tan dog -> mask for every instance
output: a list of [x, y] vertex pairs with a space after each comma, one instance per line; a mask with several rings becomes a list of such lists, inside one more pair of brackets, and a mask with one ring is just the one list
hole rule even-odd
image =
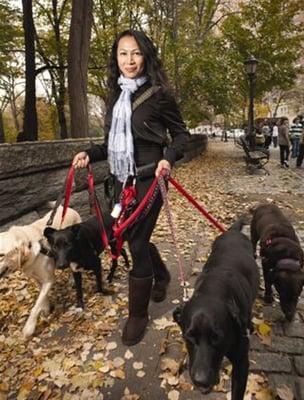
[[[35, 304], [23, 329], [23, 335], [27, 337], [31, 336], [35, 330], [38, 317], [42, 310], [47, 315], [50, 311], [50, 305], [48, 297], [50, 290], [54, 283], [54, 260], [47, 255], [41, 252], [43, 246], [40, 241], [42, 240], [45, 227], [51, 213], [49, 212], [42, 218], [29, 225], [23, 226], [13, 226], [6, 232], [0, 233], [0, 278], [19, 269], [28, 276], [35, 279], [40, 288], [40, 292]], [[68, 208], [62, 227], [63, 228], [81, 222], [80, 216], [75, 210]], [[62, 206], [60, 206], [56, 213], [52, 226], [56, 228], [60, 227], [61, 216], [62, 212]]]

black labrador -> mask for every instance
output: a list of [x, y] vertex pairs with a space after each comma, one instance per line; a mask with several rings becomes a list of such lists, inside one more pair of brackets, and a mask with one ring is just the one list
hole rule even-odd
[[[84, 307], [83, 299], [82, 280], [82, 270], [91, 270], [94, 272], [96, 279], [97, 292], [101, 292], [105, 294], [113, 293], [102, 287], [102, 269], [101, 260], [99, 256], [103, 251], [105, 247], [101, 238], [101, 231], [99, 223], [96, 217], [92, 217], [86, 221], [78, 224], [73, 225], [61, 230], [57, 230], [48, 226], [44, 231], [44, 236], [46, 237], [51, 248], [51, 253], [55, 260], [55, 264], [56, 268], [63, 269], [70, 267], [72, 268], [76, 289], [78, 307]], [[103, 218], [104, 226], [108, 236], [110, 243], [112, 254], [117, 254], [115, 242], [113, 239], [113, 232], [112, 228], [114, 221], [110, 214], [104, 213]], [[111, 269], [107, 279], [111, 283], [117, 266], [117, 259], [113, 259]], [[121, 254], [125, 261], [127, 267], [129, 267], [129, 263], [126, 251], [122, 249]]]
[[258, 241], [260, 242], [260, 253], [262, 264], [265, 286], [265, 292], [264, 299], [266, 303], [273, 303], [273, 297], [272, 286], [274, 286], [278, 293], [280, 301], [280, 306], [288, 321], [292, 320], [294, 316], [300, 294], [301, 294], [304, 282], [303, 261], [303, 251], [295, 231], [292, 225], [280, 209], [274, 204], [261, 204], [252, 210], [253, 215], [251, 223], [251, 238], [255, 252]]
[[242, 218], [233, 224], [231, 228], [216, 239], [212, 246], [212, 251], [196, 282], [195, 290], [191, 299], [181, 308], [177, 308], [173, 314], [175, 321], [180, 325], [186, 344], [189, 356], [189, 370], [191, 379], [202, 393], [208, 393], [219, 381], [219, 372], [224, 355], [231, 361], [233, 367], [232, 378], [232, 400], [242, 400], [245, 392], [247, 382], [249, 366], [249, 333], [251, 329], [251, 320], [253, 303], [258, 291], [259, 281], [259, 274], [251, 242], [241, 231], [244, 222]]

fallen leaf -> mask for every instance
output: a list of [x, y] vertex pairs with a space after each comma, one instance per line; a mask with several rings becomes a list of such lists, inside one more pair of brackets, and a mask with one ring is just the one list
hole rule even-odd
[[168, 400], [179, 400], [179, 396], [180, 396], [179, 392], [177, 390], [173, 390], [169, 392], [168, 395]]
[[143, 368], [143, 362], [135, 362], [133, 363], [133, 367], [135, 370], [139, 370]]
[[113, 350], [117, 348], [117, 343], [115, 342], [109, 342], [106, 346], [106, 350]]
[[134, 356], [132, 352], [128, 349], [125, 353], [124, 358], [126, 358], [128, 360], [132, 358], [134, 357], [132, 356]]
[[268, 324], [264, 323], [262, 323], [258, 325], [258, 331], [262, 336], [266, 336], [267, 335], [271, 332], [271, 328]]
[[171, 358], [165, 357], [161, 360], [161, 362], [160, 366], [162, 371], [169, 370], [172, 374], [176, 374], [179, 370], [180, 364], [175, 360]]
[[162, 319], [156, 319], [153, 321], [156, 326], [155, 328], [158, 330], [162, 330], [168, 328], [166, 327], [174, 326], [175, 324], [175, 322], [171, 319], [169, 320], [168, 318], [164, 317], [160, 318]]

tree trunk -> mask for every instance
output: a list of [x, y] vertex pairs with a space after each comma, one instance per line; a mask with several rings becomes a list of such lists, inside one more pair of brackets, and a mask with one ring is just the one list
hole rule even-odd
[[12, 115], [12, 116], [14, 123], [16, 132], [19, 132], [20, 130], [20, 126], [18, 118], [18, 114], [16, 102], [16, 98], [14, 90], [14, 87], [12, 87], [12, 89], [10, 99], [10, 104]]
[[89, 52], [89, 47], [92, 22], [92, 8], [93, 4], [92, 0], [73, 0], [72, 5], [72, 14], [68, 50], [68, 82], [69, 100], [71, 120], [71, 137], [88, 137], [88, 121], [87, 98], [87, 76]]
[[179, 24], [178, 3], [179, 5], [178, 0], [173, 0], [172, 3], [172, 35], [173, 49], [174, 71], [174, 90], [175, 96], [178, 100], [179, 102], [180, 98], [180, 81], [179, 66], [178, 45], [178, 32]]
[[5, 143], [5, 136], [4, 127], [3, 118], [3, 114], [0, 110], [0, 143]]
[[25, 99], [24, 112], [23, 131], [26, 139], [30, 141], [34, 141], [38, 139], [37, 116], [36, 106], [35, 69], [35, 49], [34, 34], [35, 34], [32, 10], [32, 0], [22, 0], [23, 10], [23, 22], [25, 45], [25, 77], [26, 81], [25, 90]]
[[59, 88], [58, 91], [58, 98], [56, 95], [56, 104], [60, 129], [60, 135], [61, 139], [66, 139], [68, 136], [66, 119], [64, 107], [65, 103], [66, 96], [65, 77], [64, 58], [63, 54], [60, 27], [61, 20], [58, 16], [57, 8], [58, 2], [53, 0], [53, 9], [54, 25], [54, 29], [58, 59], [59, 70], [58, 75]]

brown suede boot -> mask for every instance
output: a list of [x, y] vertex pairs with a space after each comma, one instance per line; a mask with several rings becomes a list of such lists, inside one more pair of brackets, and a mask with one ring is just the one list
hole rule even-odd
[[129, 316], [127, 321], [124, 327], [122, 335], [122, 343], [127, 346], [131, 346], [136, 344], [141, 341], [145, 333], [145, 329], [148, 323], [149, 318], [148, 313], [148, 306], [150, 298], [153, 279], [153, 277], [141, 278], [135, 278], [130, 275], [129, 280]]
[[154, 280], [154, 284], [152, 289], [151, 298], [154, 302], [161, 302], [165, 300], [169, 283], [171, 279], [170, 274], [159, 253], [157, 248], [152, 242], [149, 245], [150, 256], [152, 261], [153, 266]]

